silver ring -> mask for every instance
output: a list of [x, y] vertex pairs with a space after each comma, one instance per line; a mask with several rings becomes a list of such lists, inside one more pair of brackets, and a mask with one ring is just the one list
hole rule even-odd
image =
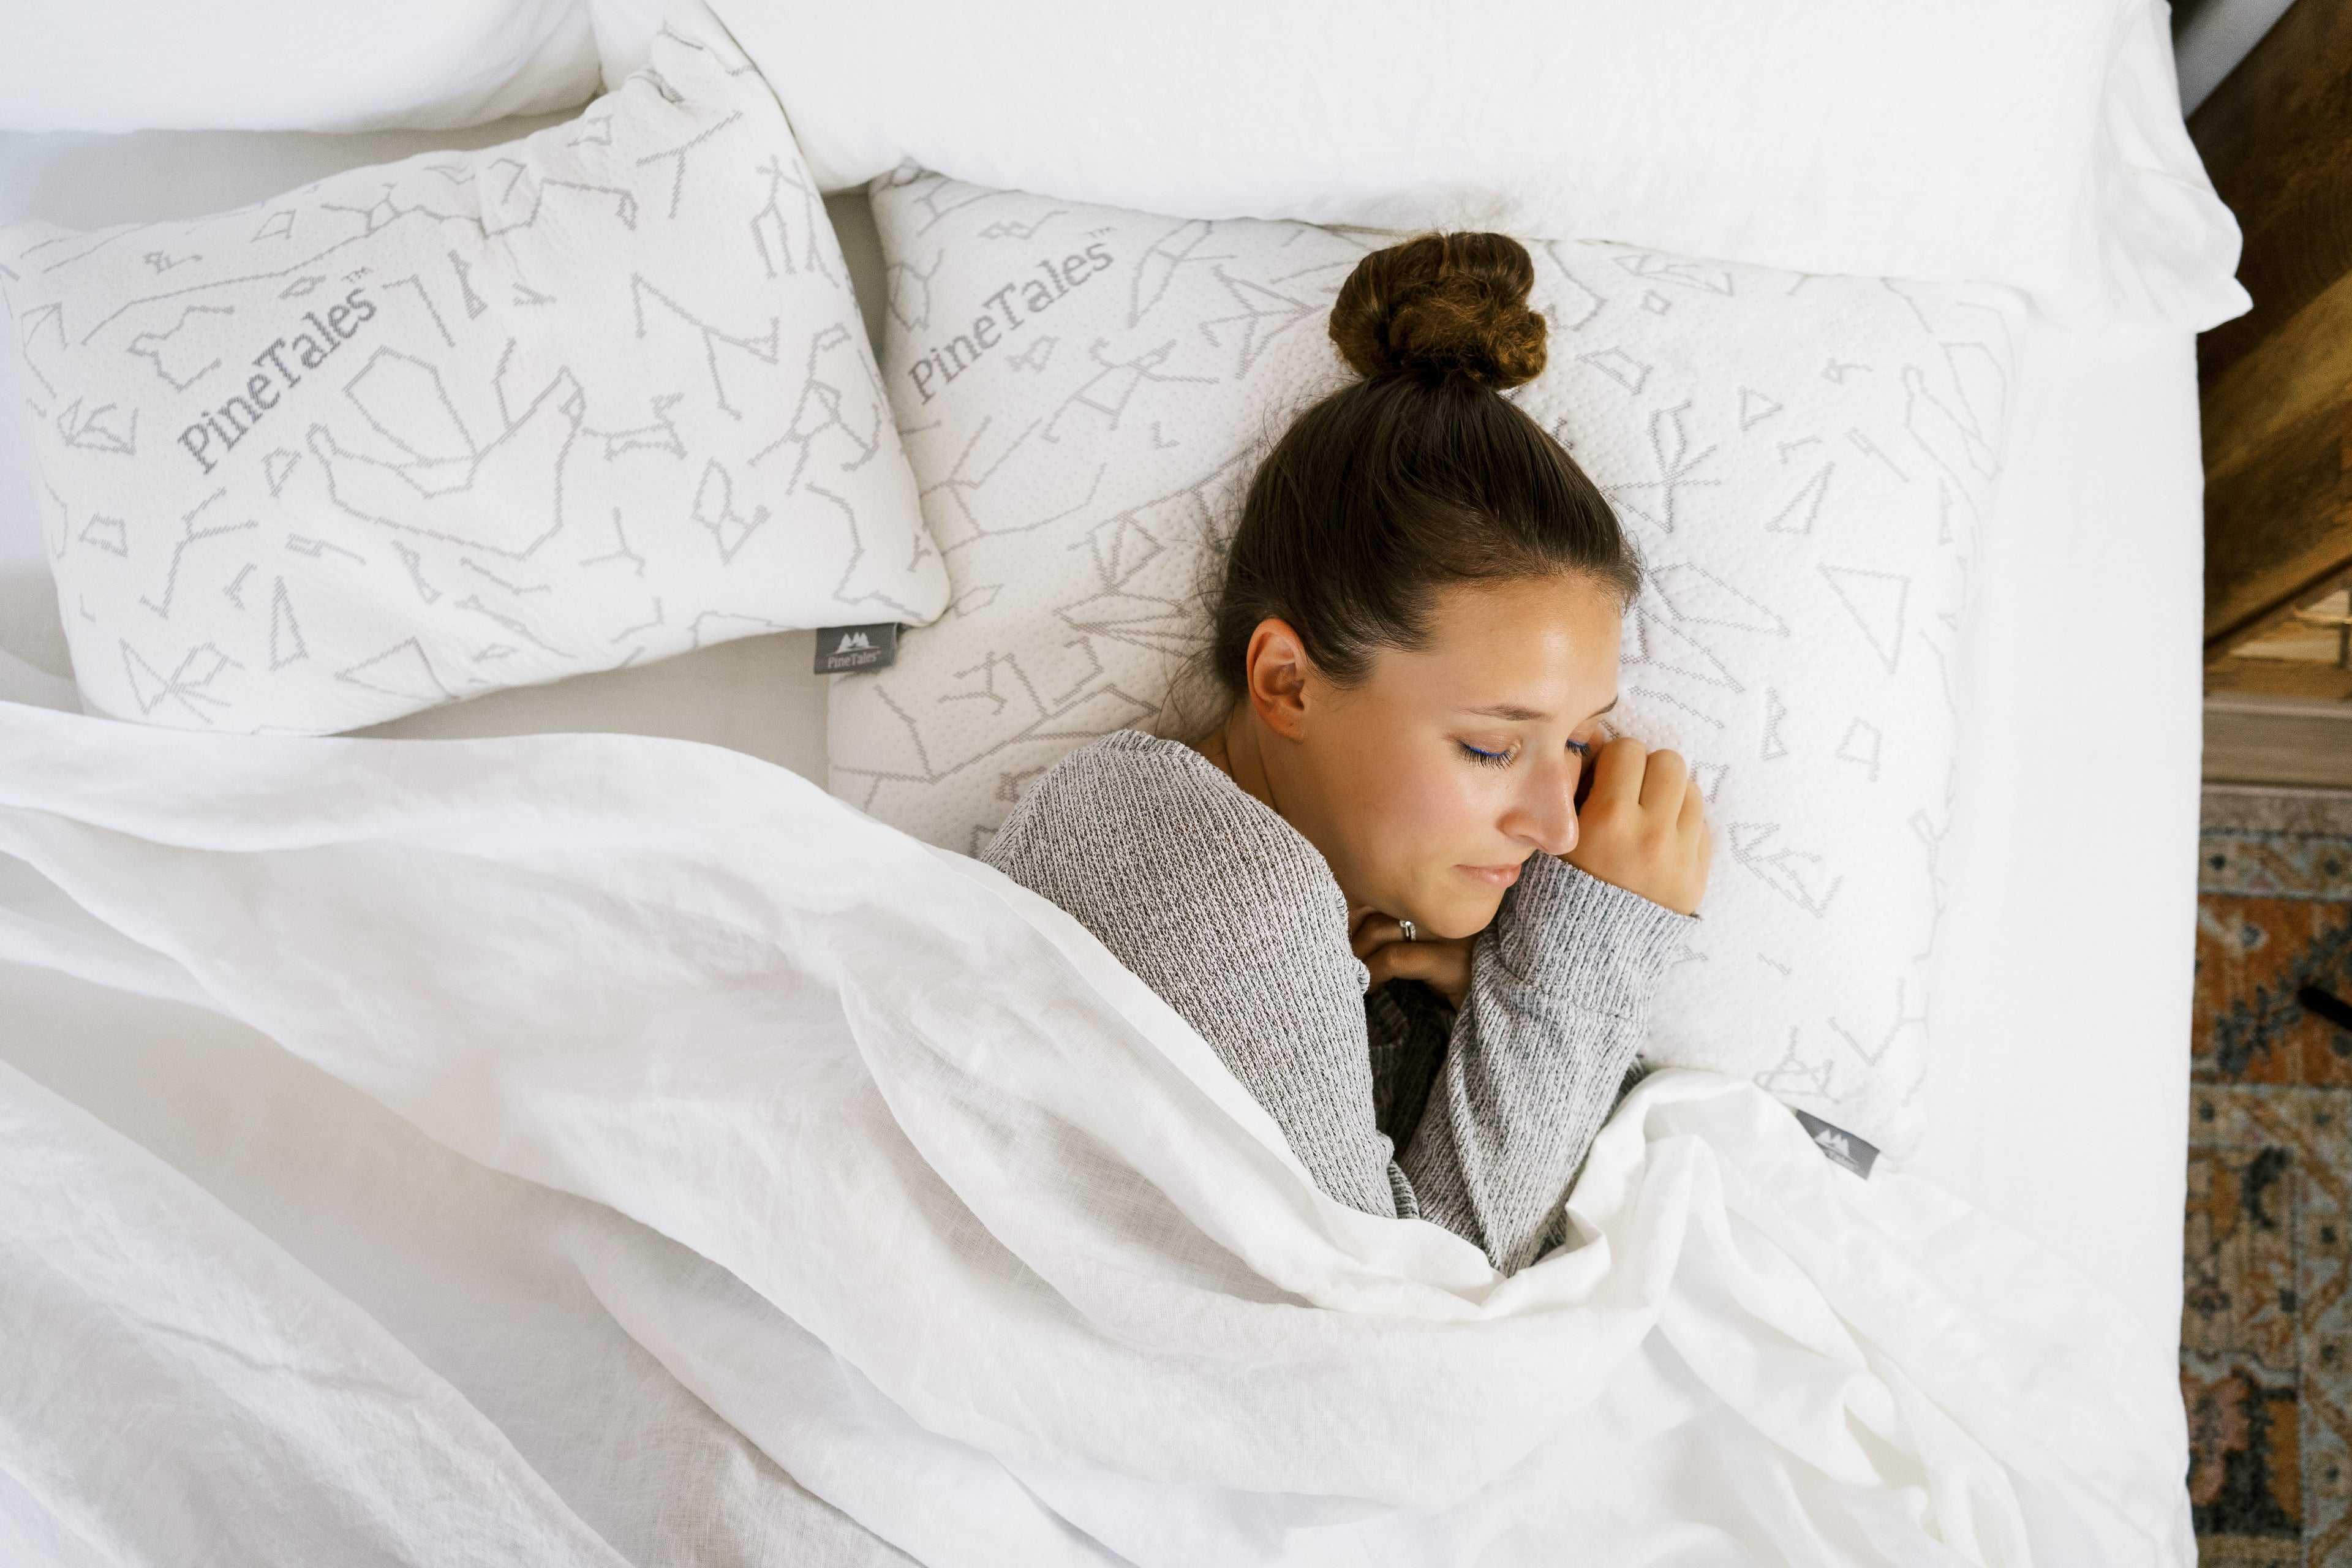
[[1418, 942], [1418, 937], [1416, 923], [1409, 919], [1400, 918], [1399, 922], [1404, 940], [1409, 942]]

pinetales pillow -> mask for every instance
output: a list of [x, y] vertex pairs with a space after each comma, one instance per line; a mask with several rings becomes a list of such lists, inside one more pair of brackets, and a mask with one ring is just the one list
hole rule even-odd
[[947, 595], [832, 232], [775, 98], [705, 8], [687, 0], [656, 40], [650, 66], [575, 120], [503, 146], [349, 172], [235, 213], [84, 233], [29, 224], [0, 233], [0, 288], [25, 363], [47, 533], [78, 682], [94, 710], [172, 726], [243, 731], [342, 731], [481, 691], [652, 659], [749, 633], [843, 623], [930, 620]]
[[[1688, 756], [1705, 790], [1717, 843], [1703, 921], [1659, 997], [1648, 1058], [1748, 1075], [1794, 1105], [1898, 1154], [1916, 1142], [1929, 1048], [1934, 958], [1959, 694], [1952, 684], [1974, 537], [1998, 477], [2019, 300], [2005, 289], [1780, 273], [1595, 242], [1532, 246], [1550, 337], [1548, 372], [1514, 395], [1603, 488], [1648, 563], [1648, 585], [1628, 613], [1617, 730]], [[1172, 674], [1206, 636], [1202, 598], [1256, 453], [1295, 412], [1345, 375], [1326, 333], [1330, 301], [1361, 255], [1391, 237], [1261, 221], [1181, 221], [908, 175], [877, 184], [873, 198], [892, 284], [883, 371], [955, 595], [939, 623], [907, 636], [895, 668], [839, 679], [831, 696], [830, 753], [835, 791], [890, 823], [965, 853], [979, 850], [1030, 781], [1068, 750], [1109, 729], [1157, 723]]]

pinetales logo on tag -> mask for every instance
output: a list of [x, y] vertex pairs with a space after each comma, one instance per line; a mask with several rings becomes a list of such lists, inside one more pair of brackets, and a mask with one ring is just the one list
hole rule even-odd
[[895, 662], [899, 626], [896, 623], [881, 623], [863, 626], [818, 628], [815, 637], [814, 672], [820, 675], [883, 669]]

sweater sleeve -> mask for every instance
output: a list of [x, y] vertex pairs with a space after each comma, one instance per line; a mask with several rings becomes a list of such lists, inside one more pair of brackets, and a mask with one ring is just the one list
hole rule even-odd
[[1651, 997], [1694, 921], [1542, 854], [1532, 856], [1488, 931], [1473, 945], [1471, 985], [1456, 1016], [1445, 1058], [1400, 1161], [1423, 1215], [1482, 1245], [1497, 1269], [1509, 1274], [1531, 1262], [1548, 1243], [1565, 1192], [1615, 1100], [1644, 1033]]
[[1391, 1141], [1376, 1126], [1364, 1000], [1367, 972], [1349, 949], [1346, 903], [1319, 855], [1276, 814], [1231, 785], [1207, 761], [1171, 742], [1121, 731], [1073, 752], [1032, 786], [987, 847], [986, 861], [1067, 911], [1186, 1019], [1267, 1111], [1320, 1189], [1339, 1203], [1381, 1216], [1412, 1214], [1412, 1195], [1394, 1168]]

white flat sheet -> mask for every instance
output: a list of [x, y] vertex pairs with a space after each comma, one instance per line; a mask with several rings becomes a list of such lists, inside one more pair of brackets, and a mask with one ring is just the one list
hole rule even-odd
[[1957, 795], [1963, 804], [1945, 851], [1951, 899], [1937, 999], [1930, 1138], [1916, 1166], [2076, 1261], [2123, 1295], [2152, 1327], [2177, 1336], [2180, 1313], [2200, 732], [2202, 481], [2192, 340], [2123, 342], [2032, 331], [1998, 515], [1982, 545]]
[[[628, 1334], [815, 1493], [936, 1568], [1062, 1564], [1539, 1564], [1704, 1558], [1872, 1568], [1885, 1563], [2183, 1568], [2193, 1557], [2174, 1346], [2073, 1266], [1915, 1176], [1846, 1173], [1752, 1082], [1690, 1069], [1651, 1074], [1601, 1134], [1568, 1202], [1572, 1245], [1507, 1278], [1442, 1226], [1369, 1217], [1326, 1196], [1204, 1040], [1066, 913], [983, 866], [877, 825], [793, 773], [718, 748], [613, 735], [418, 743], [181, 734], [0, 706], [0, 849], [46, 877], [58, 896], [0, 923], [0, 953], [193, 998], [242, 1019], [467, 1157], [638, 1221], [571, 1226], [579, 1269]], [[209, 1558], [253, 1554], [249, 1518], [180, 1500], [229, 1469], [258, 1518], [335, 1511], [341, 1473], [362, 1471], [400, 1532], [469, 1526], [513, 1539], [513, 1561], [579, 1562], [584, 1526], [452, 1388], [174, 1173], [28, 1084], [0, 1079], [0, 1193], [16, 1222], [0, 1255], [0, 1465], [49, 1512]], [[230, 1441], [124, 1451], [117, 1412], [152, 1403]], [[433, 1468], [466, 1481], [443, 1510], [398, 1507]]]
[[[2190, 343], [2091, 341], [2040, 330], [2030, 335], [2011, 464], [1979, 577], [1961, 811], [1948, 847], [1950, 899], [1930, 1140], [1918, 1168], [2082, 1265], [2162, 1335], [2178, 1331], [2196, 805], [2200, 485]], [[491, 1418], [558, 1491], [634, 1562], [669, 1561], [663, 1519], [696, 1518], [706, 1545], [849, 1528], [748, 1447], [621, 1332], [574, 1261], [546, 1239], [577, 1203], [471, 1164], [239, 1026], [196, 1010], [27, 969], [0, 969], [1, 1057], [172, 1162], [383, 1323]], [[664, 664], [489, 698], [404, 720], [393, 732], [422, 736], [608, 729], [711, 740], [822, 777], [823, 710], [803, 637], [733, 643]], [[512, 125], [453, 136], [147, 135], [116, 140], [0, 137], [0, 222], [28, 215], [88, 224], [199, 212], [262, 195], [335, 168], [513, 133]], [[0, 427], [0, 695], [70, 706], [62, 642], [14, 428]], [[862, 291], [875, 299], [873, 256], [854, 228], [843, 235]]]

